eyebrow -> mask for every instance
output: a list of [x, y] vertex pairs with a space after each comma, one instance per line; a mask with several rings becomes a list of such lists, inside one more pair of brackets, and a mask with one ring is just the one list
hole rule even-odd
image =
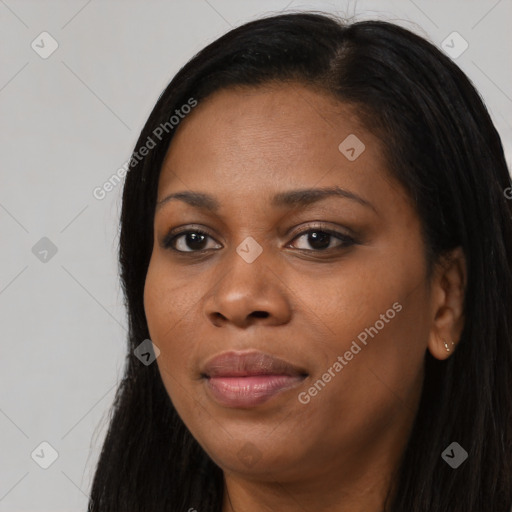
[[[276, 207], [304, 207], [329, 197], [338, 197], [353, 200], [366, 207], [370, 208], [376, 213], [376, 209], [370, 202], [355, 194], [349, 191], [336, 186], [331, 187], [299, 189], [278, 193], [272, 199], [271, 206]], [[219, 201], [213, 196], [206, 193], [191, 191], [183, 191], [168, 195], [156, 204], [157, 210], [172, 200], [180, 200], [194, 207], [207, 210], [211, 212], [218, 212], [220, 205]]]

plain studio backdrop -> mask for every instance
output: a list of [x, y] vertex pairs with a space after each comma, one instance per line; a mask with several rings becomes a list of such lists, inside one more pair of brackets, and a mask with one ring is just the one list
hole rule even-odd
[[504, 144], [509, 164], [512, 160], [512, 68], [510, 64], [512, 0], [434, 1], [416, 0], [303, 2], [286, 0], [76, 1], [30, 1], [0, 0], [1, 59], [0, 74], [0, 221], [1, 243], [0, 288], [1, 349], [0, 366], [0, 512], [84, 511], [95, 466], [106, 430], [109, 409], [123, 369], [126, 346], [126, 321], [117, 268], [118, 224], [122, 182], [104, 194], [93, 193], [121, 168], [129, 158], [143, 124], [161, 92], [181, 66], [200, 49], [235, 26], [269, 13], [322, 10], [360, 19], [374, 18], [391, 21], [413, 30], [446, 51], [472, 80], [487, 104]]

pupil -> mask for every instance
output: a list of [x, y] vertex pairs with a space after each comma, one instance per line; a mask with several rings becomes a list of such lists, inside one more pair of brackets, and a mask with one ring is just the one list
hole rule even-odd
[[186, 243], [189, 248], [196, 250], [200, 250], [203, 248], [201, 244], [204, 244], [205, 235], [197, 233], [187, 233], [186, 236]]
[[316, 249], [320, 249], [320, 250], [328, 248], [329, 244], [329, 240], [331, 235], [329, 233], [319, 232], [312, 232], [309, 234], [309, 238], [308, 242]]

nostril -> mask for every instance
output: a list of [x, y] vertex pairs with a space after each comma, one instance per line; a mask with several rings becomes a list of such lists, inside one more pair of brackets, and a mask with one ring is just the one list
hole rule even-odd
[[265, 318], [266, 317], [268, 317], [268, 312], [262, 311], [256, 311], [252, 313], [253, 316]]

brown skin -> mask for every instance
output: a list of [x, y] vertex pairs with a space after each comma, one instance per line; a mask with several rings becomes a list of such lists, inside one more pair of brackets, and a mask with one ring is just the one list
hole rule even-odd
[[[191, 190], [212, 194], [222, 206], [215, 214], [173, 199], [157, 207], [154, 224], [155, 242], [146, 280], [144, 302], [151, 339], [162, 350], [157, 363], [169, 396], [188, 429], [225, 474], [224, 512], [298, 511], [333, 512], [380, 512], [416, 415], [422, 386], [424, 355], [428, 349], [438, 360], [451, 356], [463, 328], [462, 301], [466, 274], [462, 251], [454, 250], [452, 262], [436, 271], [430, 284], [426, 277], [425, 249], [418, 216], [402, 186], [388, 174], [381, 142], [360, 125], [354, 110], [327, 95], [295, 83], [220, 91], [205, 99], [179, 126], [166, 157], [159, 182], [158, 201], [175, 192]], [[282, 392], [265, 403], [251, 409], [221, 407], [207, 395], [200, 369], [209, 358], [227, 350], [258, 349], [305, 368], [309, 375], [299, 387]], [[308, 390], [348, 349], [359, 333], [376, 323], [396, 301], [403, 307], [307, 405], [300, 402], [297, 394]], [[272, 207], [269, 200], [277, 193], [294, 189], [337, 185], [369, 201], [373, 208], [348, 198], [330, 197], [304, 207]], [[209, 233], [203, 245], [187, 245], [185, 235], [174, 242], [182, 255], [160, 245], [169, 231], [179, 226], [192, 230], [197, 226]], [[322, 250], [306, 233], [310, 228], [334, 230], [356, 238], [357, 244], [345, 246], [333, 236], [325, 242], [330, 248]], [[352, 132], [367, 146], [364, 152], [351, 163], [337, 147]], [[258, 242], [264, 252], [250, 265], [235, 250], [249, 235]], [[237, 453], [249, 442], [257, 460], [251, 465]], [[449, 341], [449, 353], [442, 340]]]

